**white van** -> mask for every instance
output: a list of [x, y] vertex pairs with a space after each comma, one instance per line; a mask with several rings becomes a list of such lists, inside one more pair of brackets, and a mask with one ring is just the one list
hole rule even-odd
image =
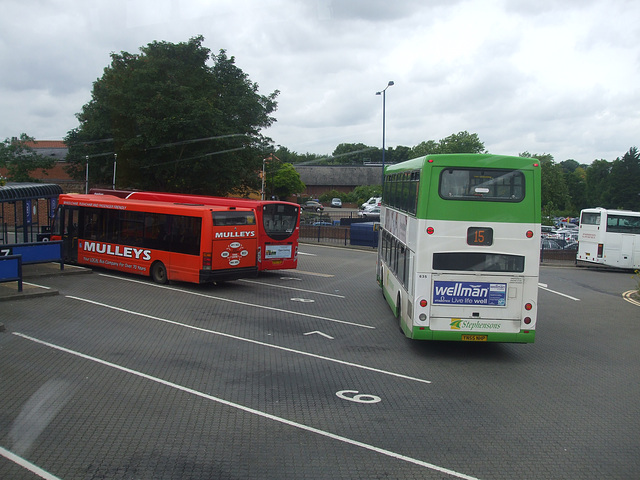
[[380, 207], [382, 198], [380, 197], [371, 197], [371, 198], [361, 205], [361, 209], [364, 210], [368, 210], [377, 206]]

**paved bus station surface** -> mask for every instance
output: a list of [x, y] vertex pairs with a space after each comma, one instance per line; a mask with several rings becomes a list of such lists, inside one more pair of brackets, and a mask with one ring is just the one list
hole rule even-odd
[[531, 345], [416, 342], [404, 338], [375, 281], [375, 252], [301, 245], [298, 270], [274, 272], [217, 286], [182, 284], [158, 285], [144, 277], [56, 264], [25, 266], [22, 294], [14, 283], [0, 284], [0, 391], [0, 479], [256, 479], [311, 478], [536, 480], [541, 478], [622, 479], [640, 478], [639, 351], [640, 307], [625, 301], [620, 295], [634, 286], [629, 274], [556, 267], [541, 267], [537, 340]]

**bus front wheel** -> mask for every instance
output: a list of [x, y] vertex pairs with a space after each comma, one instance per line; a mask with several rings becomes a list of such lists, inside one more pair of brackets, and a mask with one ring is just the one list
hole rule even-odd
[[157, 283], [161, 284], [165, 284], [168, 282], [166, 266], [163, 263], [158, 261], [153, 264], [151, 268], [151, 276], [153, 280]]

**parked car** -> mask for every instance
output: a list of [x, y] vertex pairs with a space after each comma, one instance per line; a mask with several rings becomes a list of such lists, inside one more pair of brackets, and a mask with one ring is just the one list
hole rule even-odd
[[360, 206], [361, 209], [365, 210], [369, 208], [372, 208], [376, 206], [380, 206], [381, 204], [382, 197], [372, 197]]
[[360, 211], [359, 210], [358, 215], [363, 218], [374, 219], [380, 219], [380, 211], [381, 211], [379, 206], [374, 206], [370, 208], [371, 209]]
[[562, 246], [560, 243], [553, 239], [547, 238], [543, 238], [541, 241], [541, 249], [550, 250], [562, 250]]
[[311, 200], [301, 204], [302, 211], [303, 210], [314, 210], [318, 212], [324, 211], [324, 207], [318, 202]]
[[542, 236], [549, 236], [554, 235], [556, 231], [555, 227], [550, 226], [546, 225], [543, 225], [542, 224], [541, 229]]
[[333, 198], [331, 201], [331, 206], [337, 208], [341, 208], [342, 206], [342, 202], [340, 198]]

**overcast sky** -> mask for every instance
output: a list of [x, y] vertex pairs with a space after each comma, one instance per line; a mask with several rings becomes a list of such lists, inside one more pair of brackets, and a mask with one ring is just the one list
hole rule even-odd
[[477, 134], [490, 153], [516, 155], [523, 152], [552, 154], [558, 163], [570, 158], [589, 164], [595, 159], [616, 160], [633, 146], [640, 146], [640, 0], [111, 0], [3, 0], [0, 18], [0, 140], [25, 133], [40, 140], [60, 140], [79, 123], [74, 115], [90, 100], [92, 85], [110, 63], [110, 52], [139, 53], [139, 48], [153, 41], [184, 42], [197, 35], [205, 36], [203, 45], [215, 53], [224, 48], [265, 96], [279, 89], [277, 123], [263, 132], [277, 143], [299, 153], [330, 154], [339, 143], [360, 143], [382, 147], [382, 96], [375, 96], [391, 79], [396, 84], [386, 90], [386, 147], [412, 146], [463, 131]]

